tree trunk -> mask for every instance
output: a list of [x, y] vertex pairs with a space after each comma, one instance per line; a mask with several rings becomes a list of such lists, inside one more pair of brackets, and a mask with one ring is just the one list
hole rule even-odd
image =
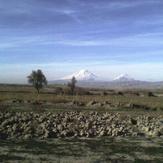
[[41, 100], [40, 99], [40, 90], [41, 89], [37, 88], [37, 101]]
[[40, 89], [39, 88], [35, 88], [37, 89], [37, 93], [40, 94]]

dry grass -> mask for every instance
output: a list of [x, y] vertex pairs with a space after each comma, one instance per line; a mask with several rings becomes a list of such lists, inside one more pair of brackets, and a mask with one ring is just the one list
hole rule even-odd
[[[31, 100], [43, 100], [49, 102], [56, 103], [60, 103], [69, 102], [73, 100], [80, 101], [86, 103], [90, 102], [90, 101], [94, 100], [98, 102], [108, 101], [114, 104], [121, 103], [132, 103], [146, 105], [152, 107], [163, 107], [163, 98], [162, 96], [158, 97], [148, 97], [146, 91], [142, 91], [140, 92], [144, 94], [144, 97], [138, 96], [134, 94], [126, 93], [123, 94], [125, 95], [116, 95], [118, 94], [110, 95], [77, 95], [73, 97], [74, 96], [68, 95], [57, 95], [47, 91], [43, 90], [41, 94], [38, 95], [35, 90], [31, 87], [27, 86], [18, 86], [12, 85], [14, 86], [8, 86], [0, 85], [0, 101], [10, 100], [14, 99]], [[97, 92], [103, 91], [101, 90], [97, 90]]]

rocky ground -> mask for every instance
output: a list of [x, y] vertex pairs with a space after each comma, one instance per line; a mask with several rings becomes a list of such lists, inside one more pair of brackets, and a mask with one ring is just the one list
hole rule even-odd
[[89, 137], [87, 138], [96, 137], [101, 137], [106, 136], [115, 137], [119, 136], [126, 137], [130, 136], [131, 137], [143, 136], [162, 137], [163, 135], [163, 117], [162, 115], [155, 117], [156, 116], [142, 115], [133, 116], [127, 115], [123, 115], [120, 113], [113, 113], [105, 112], [107, 113], [89, 112], [80, 112], [73, 111], [69, 112], [53, 113], [49, 112], [49, 113], [45, 112], [41, 113], [29, 112], [0, 112], [0, 139], [15, 139], [13, 138], [21, 139], [26, 139], [39, 138], [39, 139], [67, 137]]

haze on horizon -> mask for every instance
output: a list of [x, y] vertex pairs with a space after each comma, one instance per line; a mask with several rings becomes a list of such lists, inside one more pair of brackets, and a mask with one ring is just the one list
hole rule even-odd
[[0, 83], [22, 83], [26, 82], [26, 76], [34, 69], [42, 69], [47, 76], [48, 80], [55, 80], [83, 69], [87, 69], [105, 79], [110, 79], [122, 73], [126, 73], [135, 78], [140, 80], [163, 81], [163, 0], [104, 0], [19, 0], [0, 0]]

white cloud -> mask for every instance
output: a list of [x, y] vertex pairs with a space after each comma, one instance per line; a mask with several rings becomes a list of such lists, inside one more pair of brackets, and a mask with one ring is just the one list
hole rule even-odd
[[162, 39], [163, 33], [148, 33], [144, 34], [139, 34], [126, 37], [115, 38], [107, 39], [92, 39], [94, 38], [87, 40], [74, 40], [60, 40], [52, 42], [48, 42], [54, 44], [58, 44], [70, 46], [116, 46], [135, 47], [158, 46], [163, 45], [163, 41]]
[[105, 2], [101, 5], [95, 3], [91, 3], [92, 6], [97, 9], [110, 9], [114, 10], [123, 9], [134, 7], [141, 6], [141, 5], [154, 4], [161, 4], [162, 2], [158, 0], [142, 0], [138, 1], [140, 0], [134, 1], [126, 1], [122, 0], [120, 1], [103, 1]]

